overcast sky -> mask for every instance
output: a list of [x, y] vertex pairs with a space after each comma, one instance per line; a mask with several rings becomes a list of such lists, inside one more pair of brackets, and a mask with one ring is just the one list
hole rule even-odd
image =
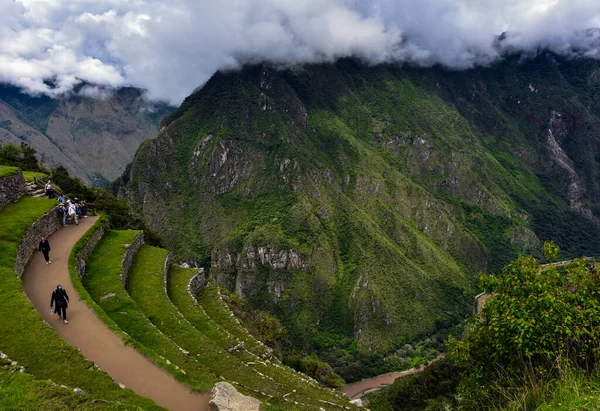
[[[148, 89], [150, 98], [164, 99], [177, 104], [220, 68], [234, 68], [245, 62], [266, 60], [281, 63], [328, 61], [347, 56], [357, 56], [374, 63], [386, 61], [412, 62], [426, 65], [436, 63], [459, 69], [492, 62], [501, 57], [493, 42], [503, 31], [509, 34], [503, 46], [519, 50], [533, 50], [541, 46], [563, 54], [577, 54], [600, 58], [600, 34], [585, 29], [600, 28], [600, 0], [202, 0], [0, 0], [0, 82], [9, 82], [33, 93], [56, 94], [66, 92], [82, 80], [104, 86], [132, 85]], [[43, 81], [48, 79], [55, 80], [53, 90]]]

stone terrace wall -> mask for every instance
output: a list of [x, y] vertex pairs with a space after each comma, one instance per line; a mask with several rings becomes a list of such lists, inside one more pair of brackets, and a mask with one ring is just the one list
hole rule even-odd
[[17, 173], [6, 177], [0, 178], [0, 209], [9, 203], [14, 202], [19, 198], [27, 193], [26, 184], [22, 172], [19, 170]]
[[77, 257], [76, 268], [79, 278], [83, 278], [86, 273], [86, 260], [90, 257], [92, 253], [103, 237], [106, 229], [107, 224], [103, 224], [96, 228], [95, 232], [88, 238], [85, 244], [79, 252], [78, 251]]
[[197, 294], [199, 293], [202, 288], [206, 286], [207, 281], [204, 275], [204, 270], [205, 269], [201, 268], [196, 275], [191, 278], [188, 287], [190, 293], [195, 299]]
[[163, 270], [164, 274], [164, 287], [165, 293], [168, 293], [168, 278], [169, 268], [171, 264], [173, 257], [172, 253], [169, 253], [166, 258], [164, 264]]
[[[26, 233], [18, 249], [14, 268], [19, 278], [21, 278], [26, 266], [30, 259], [33, 253], [38, 251], [39, 244], [41, 235], [42, 236], [48, 237], [60, 228], [60, 224], [58, 218], [56, 208], [48, 212], [32, 225], [30, 229]], [[50, 257], [52, 257], [52, 250], [50, 253]]]
[[133, 262], [135, 256], [141, 247], [144, 243], [144, 234], [142, 231], [129, 245], [122, 261], [122, 268], [121, 277], [122, 285], [125, 286], [129, 270]]

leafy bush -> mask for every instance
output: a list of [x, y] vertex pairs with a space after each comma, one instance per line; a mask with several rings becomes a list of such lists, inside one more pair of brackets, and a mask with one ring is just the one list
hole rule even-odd
[[[465, 371], [459, 389], [461, 394], [472, 407], [485, 407], [496, 402], [510, 390], [525, 386], [541, 386], [544, 381], [561, 376], [564, 369], [574, 369], [592, 373], [600, 357], [600, 280], [594, 263], [584, 259], [575, 260], [566, 267], [553, 265], [542, 267], [531, 257], [521, 257], [506, 267], [497, 276], [483, 275], [480, 282], [484, 291], [492, 296], [486, 303], [479, 321], [474, 321], [472, 331], [463, 342], [452, 341], [452, 356]], [[550, 244], [546, 246], [553, 254], [557, 251]]]

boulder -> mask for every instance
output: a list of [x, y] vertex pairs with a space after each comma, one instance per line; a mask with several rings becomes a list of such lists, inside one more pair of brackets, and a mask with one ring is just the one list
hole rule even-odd
[[211, 399], [209, 403], [211, 411], [260, 411], [260, 401], [254, 398], [239, 393], [234, 386], [229, 383], [221, 382], [214, 385]]

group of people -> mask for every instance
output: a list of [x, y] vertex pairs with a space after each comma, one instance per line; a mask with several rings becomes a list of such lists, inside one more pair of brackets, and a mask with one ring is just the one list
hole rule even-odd
[[79, 218], [88, 218], [88, 213], [86, 201], [82, 198], [81, 200], [76, 197], [71, 200], [67, 198], [63, 193], [57, 199], [59, 203], [58, 209], [57, 210], [59, 219], [61, 226], [66, 226], [68, 222], [72, 224], [79, 225]]

